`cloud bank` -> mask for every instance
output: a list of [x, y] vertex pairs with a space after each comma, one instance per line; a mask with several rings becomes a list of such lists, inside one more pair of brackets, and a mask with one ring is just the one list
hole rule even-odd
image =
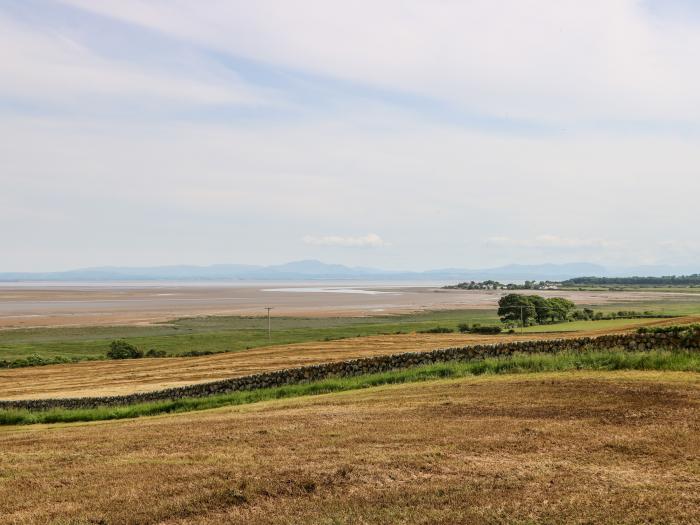
[[387, 245], [379, 235], [372, 233], [362, 236], [338, 236], [334, 235], [328, 236], [317, 236], [307, 235], [302, 238], [303, 242], [310, 245], [319, 246], [331, 246], [354, 247], [381, 247]]
[[57, 270], [82, 266], [236, 262], [274, 264], [293, 259], [316, 258], [353, 265], [413, 269], [440, 267], [482, 267], [511, 263], [590, 261], [608, 264], [696, 264], [698, 259], [697, 196], [700, 192], [700, 69], [700, 8], [693, 2], [522, 0], [341, 2], [314, 0], [284, 1], [104, 0], [11, 0], [0, 5], [0, 221], [4, 249], [0, 271]]
[[549, 234], [543, 234], [530, 239], [517, 239], [506, 236], [498, 236], [487, 238], [486, 243], [497, 246], [509, 246], [535, 248], [603, 248], [618, 247], [624, 244], [618, 241], [613, 241], [602, 239], [590, 239], [570, 238]]

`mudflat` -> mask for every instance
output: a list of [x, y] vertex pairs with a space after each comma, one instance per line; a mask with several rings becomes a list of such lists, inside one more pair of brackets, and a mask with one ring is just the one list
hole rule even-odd
[[[87, 326], [152, 323], [181, 317], [207, 315], [264, 315], [266, 306], [272, 306], [276, 315], [299, 316], [350, 316], [401, 313], [430, 310], [494, 308], [503, 291], [445, 290], [433, 285], [402, 285], [352, 282], [339, 284], [288, 284], [270, 283], [253, 285], [232, 283], [132, 284], [111, 283], [105, 284], [0, 284], [0, 328], [55, 326]], [[668, 297], [679, 297], [680, 293], [645, 292], [537, 291], [539, 295], [565, 297], [581, 305], [588, 305], [664, 299]]]

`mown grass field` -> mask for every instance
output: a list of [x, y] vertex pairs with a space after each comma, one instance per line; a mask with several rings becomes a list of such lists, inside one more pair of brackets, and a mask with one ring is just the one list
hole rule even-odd
[[420, 382], [132, 420], [93, 423], [2, 427], [0, 440], [0, 523], [118, 523], [122, 524], [187, 523], [305, 524], [406, 523], [694, 523], [700, 504], [700, 377], [696, 372], [602, 371], [483, 376]]
[[115, 395], [161, 389], [199, 382], [223, 379], [278, 369], [371, 356], [392, 354], [410, 351], [425, 351], [440, 348], [521, 340], [589, 336], [596, 336], [615, 331], [634, 330], [642, 321], [647, 325], [700, 322], [698, 315], [679, 319], [649, 320], [628, 320], [629, 324], [620, 326], [614, 330], [610, 328], [595, 330], [596, 322], [591, 322], [584, 331], [559, 331], [490, 335], [450, 333], [444, 334], [429, 334], [413, 333], [369, 336], [281, 345], [266, 346], [238, 352], [228, 352], [196, 357], [89, 361], [79, 363], [6, 369], [0, 369], [0, 399], [42, 398], [49, 397], [79, 397], [99, 395]]
[[126, 406], [77, 409], [55, 409], [36, 411], [17, 409], [0, 409], [0, 425], [22, 425], [27, 424], [94, 421], [143, 417], [167, 413], [176, 413], [217, 408], [222, 406], [250, 404], [273, 399], [282, 399], [370, 388], [388, 384], [399, 384], [433, 380], [437, 378], [453, 378], [497, 374], [515, 374], [581, 370], [642, 370], [700, 372], [700, 353], [688, 351], [659, 351], [642, 352], [605, 351], [573, 352], [554, 354], [527, 354], [496, 358], [477, 359], [464, 362], [449, 362], [415, 367], [353, 377], [336, 378], [279, 387], [229, 393], [198, 398], [186, 398], [134, 404]]
[[0, 369], [0, 399], [55, 397], [80, 397], [96, 395], [112, 395], [159, 389], [205, 381], [209, 381], [311, 364], [412, 351], [425, 351], [437, 348], [511, 340], [567, 336], [572, 334], [536, 334], [493, 336], [466, 334], [394, 334], [292, 344], [267, 346], [240, 352], [228, 352], [198, 357], [89, 361], [79, 363], [7, 369]]

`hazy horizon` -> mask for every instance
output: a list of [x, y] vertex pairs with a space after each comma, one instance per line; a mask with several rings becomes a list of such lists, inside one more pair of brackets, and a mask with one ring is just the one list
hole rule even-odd
[[334, 280], [358, 282], [424, 282], [433, 281], [447, 284], [451, 282], [475, 280], [480, 281], [492, 279], [503, 282], [523, 282], [527, 280], [549, 280], [560, 281], [584, 276], [613, 277], [691, 275], [700, 273], [697, 266], [605, 266], [582, 262], [558, 264], [549, 263], [528, 265], [513, 264], [487, 268], [433, 268], [406, 270], [387, 268], [352, 266], [315, 260], [299, 260], [276, 265], [247, 265], [237, 264], [142, 266], [111, 266], [76, 268], [61, 271], [41, 272], [0, 272], [0, 283], [77, 282], [172, 282], [176, 281], [189, 282], [285, 282], [321, 281], [329, 282]]
[[307, 259], [390, 269], [487, 268], [511, 264], [587, 262], [608, 266], [663, 265], [691, 268], [700, 258], [697, 199], [700, 189], [700, 70], [700, 6], [688, 0], [441, 2], [402, 1], [338, 3], [307, 0], [292, 3], [267, 0], [256, 2], [9, 0], [0, 5], [0, 218], [2, 241], [0, 272], [56, 271], [101, 266], [211, 265], [226, 262], [268, 265]]

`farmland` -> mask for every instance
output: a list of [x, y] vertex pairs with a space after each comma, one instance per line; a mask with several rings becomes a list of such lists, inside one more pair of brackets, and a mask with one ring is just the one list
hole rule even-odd
[[428, 312], [392, 316], [334, 317], [275, 317], [271, 339], [268, 339], [267, 320], [261, 317], [217, 316], [178, 319], [170, 322], [144, 326], [140, 325], [36, 328], [0, 331], [0, 359], [12, 360], [34, 354], [49, 357], [63, 356], [79, 359], [103, 358], [113, 339], [127, 339], [145, 350], [150, 349], [162, 350], [176, 356], [190, 351], [207, 352], [222, 352], [247, 350], [258, 347], [280, 344], [288, 344], [422, 330], [438, 324], [455, 328], [458, 323], [466, 318], [475, 322], [494, 323], [498, 320], [493, 310], [459, 311]]
[[135, 420], [75, 425], [0, 428], [0, 498], [1, 521], [16, 523], [160, 523], [316, 523], [595, 522], [599, 523], [692, 522], [697, 516], [700, 474], [697, 451], [700, 447], [700, 384], [697, 374], [672, 372], [571, 372], [510, 376], [486, 376], [401, 385]]
[[[700, 316], [688, 316], [683, 318], [656, 320], [617, 320], [613, 330], [608, 321], [592, 321], [585, 324], [586, 330], [564, 332], [550, 330], [555, 325], [540, 327], [550, 329], [549, 333], [536, 332], [521, 334], [503, 334], [491, 336], [453, 333], [443, 334], [425, 334], [411, 333], [349, 338], [338, 340], [267, 346], [238, 352], [231, 352], [197, 357], [91, 361], [80, 363], [0, 370], [0, 399], [56, 397], [76, 397], [96, 395], [115, 395], [173, 387], [192, 383], [216, 380], [291, 367], [370, 356], [466, 345], [533, 339], [590, 336], [619, 331], [629, 331], [641, 325], [650, 326], [697, 322]], [[605, 324], [605, 328], [596, 328], [599, 322]]]
[[[698, 506], [700, 377], [697, 353], [649, 352], [536, 355], [442, 364], [244, 392], [121, 407], [47, 412], [5, 411], [0, 415], [0, 523], [456, 523], [592, 521], [606, 523], [689, 522]], [[79, 359], [75, 363], [0, 369], [0, 400], [114, 395], [149, 391], [306, 365], [396, 353], [484, 343], [591, 336], [700, 321], [700, 302], [692, 295], [646, 297], [619, 302], [600, 300], [597, 311], [641, 310], [679, 317], [580, 321], [530, 326], [512, 333], [485, 335], [457, 332], [459, 323], [497, 325], [495, 308], [444, 309], [369, 315], [275, 316], [269, 340], [265, 318], [230, 315], [186, 317], [143, 324], [37, 327], [0, 330], [0, 359], [25, 358], [29, 355]], [[121, 360], [103, 359], [110, 342], [121, 338], [143, 349], [165, 350], [171, 357]], [[423, 333], [437, 326], [451, 333]]]
[[[369, 336], [416, 332], [438, 326], [455, 330], [460, 323], [498, 324], [495, 306], [487, 308], [483, 307], [464, 309], [426, 310], [410, 313], [379, 314], [367, 312], [363, 315], [321, 316], [275, 316], [272, 321], [273, 330], [268, 340], [267, 320], [259, 316], [204, 316], [180, 318], [158, 323], [105, 326], [98, 325], [69, 327], [64, 326], [19, 328], [0, 330], [0, 362], [22, 360], [36, 356], [49, 362], [53, 360], [77, 361], [89, 359], [103, 359], [113, 339], [126, 339], [145, 351], [152, 349], [174, 356], [200, 353], [237, 352], [272, 345], [283, 345]], [[590, 296], [584, 296], [591, 306], [602, 312], [633, 309], [677, 316], [700, 315], [700, 296], [689, 295], [653, 296], [642, 295], [626, 296], [626, 301], [612, 302], [607, 295], [602, 295], [597, 305]], [[598, 321], [527, 327], [528, 332], [565, 332], [623, 328], [645, 323], [651, 319]], [[481, 292], [461, 292], [479, 296]]]

